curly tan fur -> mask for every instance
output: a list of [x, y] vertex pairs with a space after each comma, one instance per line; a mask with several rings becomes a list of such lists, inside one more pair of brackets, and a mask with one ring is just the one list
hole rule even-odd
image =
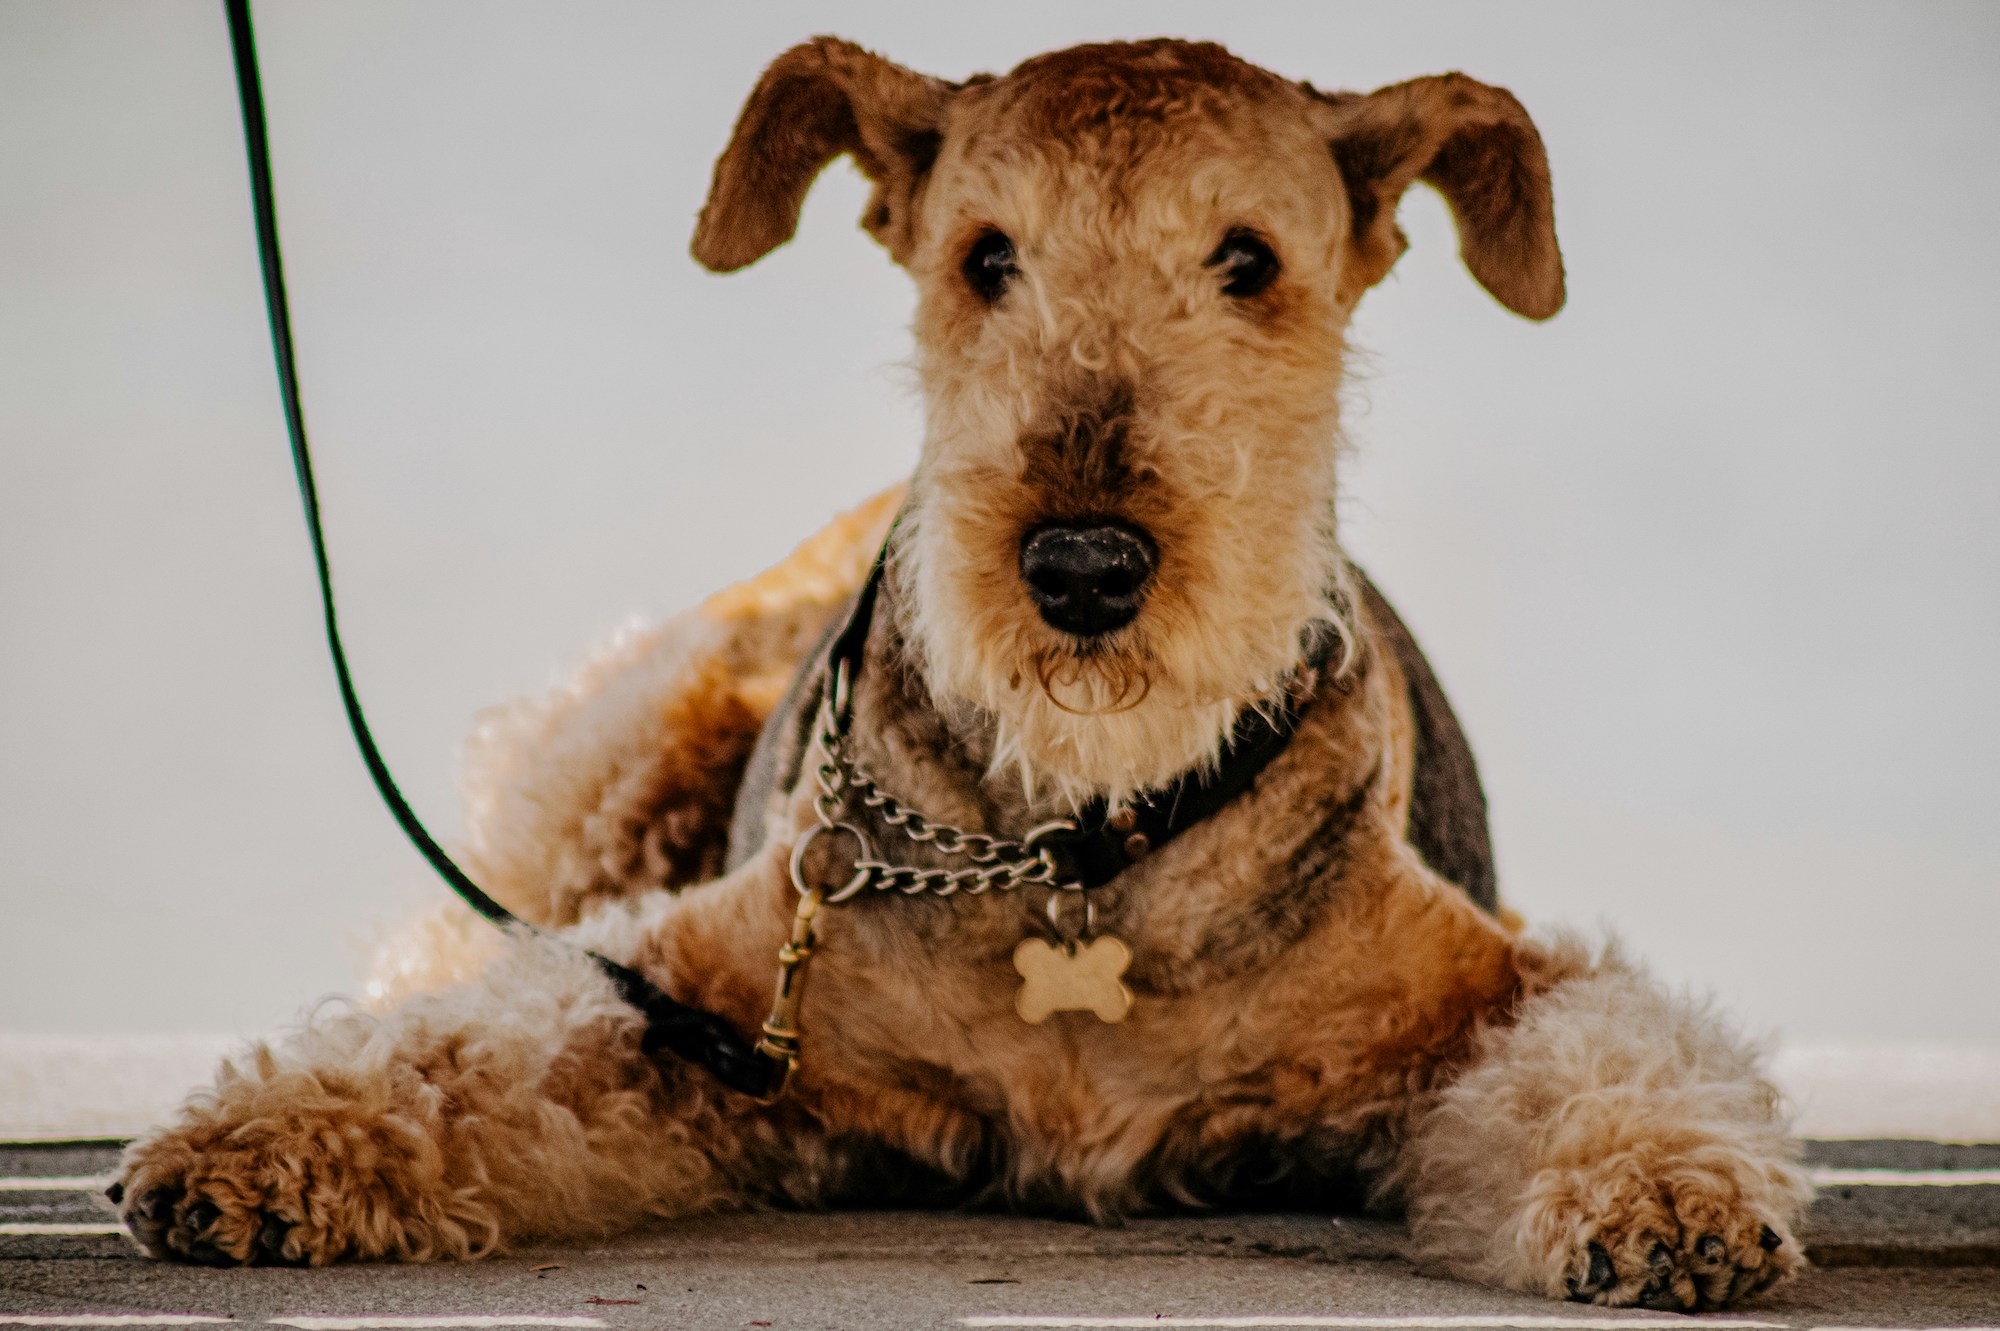
[[[1156, 42], [1077, 48], [953, 85], [827, 37], [783, 55], [754, 92], [718, 169], [694, 248], [711, 267], [738, 268], [788, 238], [814, 175], [845, 152], [877, 183], [864, 223], [915, 277], [927, 441], [913, 481], [839, 520], [774, 571], [660, 627], [630, 630], [545, 698], [488, 713], [468, 749], [469, 865], [502, 901], [750, 1033], [763, 1018], [795, 897], [785, 864], [812, 811], [814, 751], [797, 723], [824, 683], [811, 647], [858, 585], [892, 510], [901, 509], [853, 703], [853, 754], [884, 785], [934, 818], [1012, 838], [1094, 796], [1116, 802], [1213, 761], [1242, 709], [1297, 702], [1299, 729], [1246, 791], [1091, 894], [1098, 927], [1131, 946], [1132, 1015], [1117, 1027], [1071, 1011], [1030, 1026], [1015, 1015], [1014, 948], [1044, 930], [1041, 895], [866, 896], [826, 911], [800, 1018], [806, 1055], [789, 1098], [760, 1107], [691, 1067], [639, 1055], [640, 1022], [575, 951], [527, 939], [473, 940], [462, 914], [435, 917], [388, 948], [372, 1011], [331, 1012], [237, 1065], [128, 1153], [119, 1192], [131, 1230], [152, 1254], [218, 1262], [473, 1257], [529, 1236], [589, 1234], [712, 1207], [983, 1199], [1099, 1217], [1288, 1192], [1330, 1203], [1345, 1179], [1409, 1213], [1417, 1255], [1463, 1277], [1596, 1302], [1696, 1309], [1747, 1298], [1801, 1263], [1790, 1227], [1806, 1192], [1758, 1055], [1707, 1008], [1669, 994], [1618, 955], [1527, 937], [1492, 901], [1482, 795], [1435, 681], [1391, 611], [1342, 556], [1333, 520], [1343, 333], [1355, 302], [1402, 253], [1395, 202], [1420, 179], [1447, 195], [1471, 272], [1517, 313], [1546, 318], [1563, 300], [1547, 166], [1535, 128], [1510, 94], [1455, 74], [1362, 94], [1319, 94], [1203, 45]], [[1023, 533], [1049, 522], [1117, 522], [1146, 531], [1159, 553], [1142, 609], [1125, 626], [1084, 638], [1045, 619], [1023, 586]], [[1212, 262], [1220, 236], [1257, 234], [1283, 262], [1268, 290], [1225, 293]], [[1019, 267], [1005, 292], [977, 292], [960, 271], [974, 241], [996, 229], [1012, 236]], [[949, 863], [864, 809], [846, 812], [909, 865]], [[1322, 670], [1301, 658], [1329, 625], [1343, 651]]]
[[263, 1045], [222, 1069], [213, 1088], [191, 1098], [174, 1125], [132, 1148], [122, 1181], [134, 1234], [149, 1251], [216, 1263], [256, 1261], [315, 1265], [345, 1259], [427, 1260], [484, 1256], [506, 1239], [535, 1234], [609, 1233], [627, 1227], [649, 1210], [681, 1212], [711, 1203], [723, 1193], [716, 1160], [722, 1134], [697, 1085], [663, 1078], [637, 1051], [643, 1023], [584, 957], [549, 944], [516, 944], [471, 984], [411, 999], [385, 1017], [356, 1011], [320, 1016], [279, 1047]]
[[543, 698], [518, 701], [484, 712], [465, 749], [466, 867], [485, 889], [525, 920], [544, 927], [572, 924], [596, 903], [648, 890], [676, 889], [720, 874], [737, 785], [757, 734], [808, 651], [861, 578], [902, 496], [897, 487], [844, 514], [772, 569], [661, 626], [627, 628]]
[[[1704, 1005], [1668, 993], [1614, 949], [1588, 964], [1579, 945], [1565, 945], [1574, 974], [1521, 1012], [1518, 1022], [1485, 1030], [1470, 1069], [1447, 1089], [1421, 1123], [1401, 1165], [1418, 1252], [1466, 1278], [1603, 1302], [1714, 1309], [1763, 1288], [1795, 1269], [1800, 1258], [1788, 1226], [1811, 1192], [1785, 1128], [1777, 1091], [1761, 1076], [1757, 1054]], [[1590, 1289], [1593, 1243], [1608, 1256], [1616, 1282]]]

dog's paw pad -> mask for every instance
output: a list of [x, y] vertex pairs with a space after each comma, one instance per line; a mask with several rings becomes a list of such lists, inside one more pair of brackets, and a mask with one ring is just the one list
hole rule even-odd
[[173, 1184], [149, 1187], [140, 1186], [121, 1190], [129, 1200], [123, 1207], [122, 1219], [135, 1239], [150, 1253], [162, 1257], [213, 1266], [234, 1265], [239, 1261], [219, 1243], [219, 1229], [224, 1219], [223, 1207], [200, 1194], [190, 1198], [187, 1189]]
[[1664, 1233], [1648, 1227], [1621, 1237], [1602, 1232], [1572, 1257], [1571, 1270], [1578, 1272], [1567, 1283], [1570, 1301], [1619, 1306], [1676, 1309], [1692, 1306], [1696, 1294], [1686, 1274], [1680, 1252]]
[[1621, 1237], [1601, 1231], [1571, 1255], [1565, 1285], [1570, 1301], [1678, 1312], [1715, 1310], [1762, 1290], [1797, 1268], [1802, 1259], [1796, 1244], [1771, 1225], [1760, 1221], [1739, 1227], [1734, 1240], [1719, 1233], [1688, 1229], [1681, 1238], [1647, 1230]]
[[159, 1187], [130, 1193], [134, 1199], [122, 1214], [129, 1231], [145, 1250], [158, 1257], [212, 1267], [302, 1265], [308, 1261], [293, 1241], [294, 1224], [278, 1213], [255, 1205], [239, 1205], [226, 1197], [222, 1202], [201, 1193], [199, 1184], [192, 1195], [180, 1187]]
[[1540, 1182], [1528, 1232], [1548, 1244], [1541, 1282], [1549, 1294], [1593, 1304], [1686, 1312], [1715, 1310], [1760, 1292], [1801, 1267], [1805, 1258], [1784, 1223], [1801, 1198], [1788, 1171], [1782, 1167], [1698, 1168], [1679, 1158], [1647, 1159], [1634, 1155], [1597, 1167], [1548, 1173]]

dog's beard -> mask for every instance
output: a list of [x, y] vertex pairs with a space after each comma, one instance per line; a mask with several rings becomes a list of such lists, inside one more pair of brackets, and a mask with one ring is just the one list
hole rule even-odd
[[1245, 707], [1275, 707], [1299, 667], [1304, 643], [1317, 626], [1329, 625], [1352, 643], [1345, 621], [1347, 568], [1334, 539], [1330, 511], [1295, 543], [1290, 563], [1254, 568], [1240, 555], [1218, 580], [1223, 587], [1200, 612], [1170, 596], [1154, 596], [1132, 625], [1100, 640], [1075, 640], [1044, 626], [1016, 585], [1012, 567], [995, 572], [991, 560], [970, 559], [942, 516], [919, 501], [898, 533], [894, 556], [907, 636], [935, 704], [953, 726], [989, 729], [992, 775], [1015, 775], [1030, 801], [1073, 808], [1096, 796], [1116, 802], [1215, 764]]
[[978, 705], [995, 720], [994, 765], [1014, 772], [1031, 798], [1039, 795], [1073, 807], [1098, 794], [1116, 802], [1145, 789], [1164, 784], [1182, 771], [1213, 765], [1245, 699], [1190, 697], [1163, 680], [1167, 669], [1150, 653], [1133, 649], [1082, 653], [1057, 645], [1037, 652], [1031, 669], [1009, 675], [1004, 695], [988, 691]]

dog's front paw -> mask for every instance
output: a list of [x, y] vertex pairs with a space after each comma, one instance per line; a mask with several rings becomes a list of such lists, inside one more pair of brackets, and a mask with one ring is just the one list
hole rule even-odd
[[199, 1178], [193, 1173], [155, 1167], [128, 1167], [106, 1194], [119, 1207], [121, 1220], [147, 1255], [214, 1266], [307, 1264], [311, 1259], [292, 1232], [297, 1227], [285, 1218], [286, 1210], [299, 1215], [298, 1199], [262, 1198], [272, 1209], [245, 1199], [258, 1196], [257, 1189], [243, 1187], [243, 1180], [202, 1171]]
[[1653, 1162], [1629, 1155], [1588, 1170], [1547, 1171], [1536, 1183], [1522, 1238], [1551, 1295], [1581, 1302], [1680, 1311], [1716, 1310], [1761, 1291], [1799, 1268], [1805, 1259], [1787, 1224], [1800, 1188], [1794, 1171], [1782, 1164], [1761, 1170], [1745, 1160]]
[[498, 1242], [498, 1219], [467, 1189], [453, 1189], [446, 1181], [442, 1155], [418, 1123], [386, 1114], [366, 1115], [321, 1095], [317, 1104], [269, 1104], [275, 1088], [267, 1084], [248, 1094], [203, 1097], [186, 1109], [180, 1122], [129, 1147], [118, 1178], [107, 1192], [136, 1241], [150, 1256], [213, 1265], [320, 1265], [339, 1260], [395, 1259], [413, 1261], [480, 1256]]

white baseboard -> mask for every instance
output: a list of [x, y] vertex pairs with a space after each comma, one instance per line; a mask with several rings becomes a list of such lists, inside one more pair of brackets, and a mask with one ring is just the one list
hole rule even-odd
[[[53, 1034], [0, 1031], [0, 1141], [133, 1135], [162, 1120], [191, 1088], [209, 1083], [219, 1058], [244, 1043], [236, 1037], [214, 1034]], [[1804, 1044], [1783, 1048], [1774, 1059], [1774, 1074], [1797, 1108], [1799, 1134], [1816, 1138], [1901, 1137], [1964, 1141], [2000, 1141], [2000, 1046]]]
[[148, 1034], [55, 1034], [0, 1031], [0, 1141], [132, 1136], [163, 1119], [193, 1087], [209, 1083], [221, 1056], [244, 1043], [235, 1037], [206, 1033]]
[[1774, 1077], [1794, 1103], [1799, 1135], [1812, 1138], [1906, 1137], [1948, 1141], [2000, 1141], [2000, 1046], [1958, 1044], [1895, 1045], [1858, 1044], [1801, 1044], [1782, 1048], [1773, 1059]]

